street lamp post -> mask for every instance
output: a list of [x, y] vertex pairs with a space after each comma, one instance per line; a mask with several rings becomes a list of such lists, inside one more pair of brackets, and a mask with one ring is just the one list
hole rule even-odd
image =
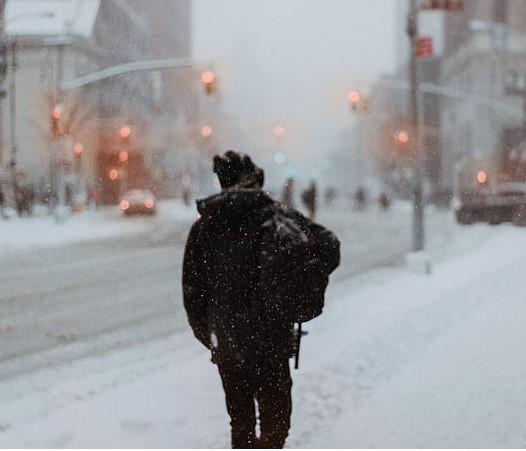
[[414, 177], [413, 186], [413, 224], [412, 251], [422, 251], [425, 245], [424, 226], [423, 178], [423, 163], [420, 139], [419, 109], [418, 88], [418, 69], [417, 50], [418, 28], [418, 7], [417, 0], [410, 0], [407, 27], [407, 31], [410, 43], [410, 116], [413, 127], [412, 154], [414, 163], [413, 168]]

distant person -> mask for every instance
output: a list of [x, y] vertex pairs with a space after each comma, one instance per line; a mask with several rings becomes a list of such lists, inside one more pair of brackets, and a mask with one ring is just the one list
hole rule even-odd
[[182, 195], [182, 197], [184, 205], [189, 206], [190, 206], [191, 202], [191, 193], [189, 189], [190, 188], [185, 187], [183, 190]]
[[379, 196], [378, 201], [379, 206], [382, 211], [386, 211], [390, 208], [391, 204], [391, 200], [389, 196], [384, 192], [381, 192]]
[[7, 217], [4, 210], [5, 202], [5, 196], [2, 188], [0, 184], [0, 217], [4, 218], [2, 219], [7, 219]]
[[[227, 410], [231, 419], [232, 448], [282, 448], [288, 435], [292, 407], [289, 359], [294, 350], [293, 339], [294, 323], [306, 321], [320, 314], [323, 306], [323, 297], [329, 274], [339, 265], [339, 242], [335, 235], [309, 220], [298, 212], [276, 202], [263, 191], [264, 173], [248, 156], [230, 150], [222, 156], [214, 156], [213, 164], [222, 189], [220, 193], [196, 202], [201, 217], [192, 226], [185, 249], [182, 278], [185, 307], [191, 327], [196, 337], [211, 353], [213, 363], [217, 364], [226, 397]], [[260, 436], [255, 433], [259, 410]]]
[[310, 184], [310, 185], [307, 189], [303, 191], [302, 196], [302, 200], [305, 207], [307, 208], [309, 217], [310, 219], [314, 220], [316, 214], [317, 198], [317, 190], [316, 183], [313, 179]]
[[295, 183], [294, 178], [290, 177], [286, 180], [283, 190], [282, 199], [283, 206], [284, 205], [289, 208], [294, 208], [294, 187]]
[[70, 207], [74, 206], [73, 205], [74, 195], [74, 191], [73, 186], [69, 183], [68, 182], [65, 186], [65, 194], [64, 198], [65, 206]]
[[367, 195], [364, 187], [363, 186], [359, 186], [355, 193], [354, 197], [355, 199], [355, 208], [360, 211], [364, 211], [366, 207], [367, 203]]
[[32, 216], [33, 212], [33, 207], [36, 195], [35, 194], [35, 190], [32, 184], [30, 184], [25, 188], [26, 196], [26, 207], [27, 215], [28, 217]]
[[22, 217], [24, 212], [26, 208], [26, 194], [24, 188], [21, 186], [17, 185], [15, 188], [15, 202], [16, 210], [18, 217]]

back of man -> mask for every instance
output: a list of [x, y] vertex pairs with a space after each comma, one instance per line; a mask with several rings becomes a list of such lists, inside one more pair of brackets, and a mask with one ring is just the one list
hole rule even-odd
[[[223, 158], [214, 158], [214, 168], [224, 189], [221, 193], [198, 202], [200, 218], [192, 227], [187, 243], [183, 271], [184, 301], [190, 324], [196, 336], [212, 353], [212, 359], [218, 366], [225, 392], [228, 412], [231, 418], [233, 448], [282, 448], [290, 426], [291, 402], [291, 380], [288, 360], [292, 351], [291, 320], [276, 317], [275, 308], [265, 300], [265, 287], [261, 285], [261, 268], [262, 240], [267, 232], [266, 225], [281, 207], [260, 189], [263, 184], [263, 172], [253, 164], [250, 158], [228, 151]], [[261, 438], [256, 438], [256, 400], [259, 411]]]

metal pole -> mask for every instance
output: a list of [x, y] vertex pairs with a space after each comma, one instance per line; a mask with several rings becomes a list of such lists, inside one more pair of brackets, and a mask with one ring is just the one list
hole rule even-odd
[[[5, 26], [5, 10], [6, 0], [0, 0], [0, 46], [6, 45]], [[0, 166], [1, 168], [4, 157], [3, 125], [3, 109], [1, 103], [0, 103]], [[0, 89], [3, 89], [5, 78], [5, 73], [3, 70], [0, 76]], [[5, 64], [8, 65], [7, 56], [7, 50], [5, 55], [6, 59]], [[1, 102], [1, 95], [0, 97], [0, 102]]]
[[[63, 150], [64, 144], [64, 137], [61, 135], [55, 138], [54, 159], [54, 174], [55, 198], [57, 203], [54, 207], [55, 215], [55, 219], [57, 223], [62, 221], [65, 191], [64, 180], [64, 160], [63, 162], [64, 154]], [[64, 45], [59, 45], [56, 57], [56, 71], [55, 75], [56, 79], [55, 105], [61, 105], [62, 101], [62, 92], [60, 88], [63, 79], [64, 63]], [[59, 120], [63, 121], [64, 117]]]
[[10, 160], [10, 166], [12, 173], [13, 190], [16, 188], [16, 174], [17, 158], [16, 121], [16, 72], [17, 66], [16, 43], [16, 39], [13, 39], [11, 45], [11, 68], [9, 80], [10, 84], [9, 91], [9, 108], [10, 138], [11, 151]]
[[423, 191], [423, 162], [421, 145], [419, 137], [420, 133], [418, 92], [418, 69], [417, 50], [418, 28], [418, 9], [417, 0], [410, 0], [408, 18], [407, 31], [410, 43], [410, 119], [413, 126], [412, 152], [414, 164], [413, 208], [413, 232], [412, 247], [413, 251], [420, 251], [424, 249], [424, 214]]

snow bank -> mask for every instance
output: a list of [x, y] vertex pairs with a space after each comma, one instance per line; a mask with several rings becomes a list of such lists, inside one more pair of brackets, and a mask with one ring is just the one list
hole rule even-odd
[[65, 217], [61, 222], [57, 222], [53, 216], [37, 215], [30, 218], [24, 218], [11, 217], [5, 220], [0, 219], [0, 252], [6, 252], [43, 247], [60, 246], [77, 242], [119, 237], [144, 232], [159, 226], [160, 224], [175, 221], [189, 223], [195, 219], [195, 207], [187, 207], [177, 201], [171, 200], [159, 201], [158, 214], [154, 217], [124, 217], [118, 207], [104, 207], [97, 211], [88, 210], [82, 213]]
[[[441, 247], [442, 260], [434, 264], [432, 275], [416, 274], [403, 269], [385, 269], [356, 277], [331, 287], [323, 316], [304, 326], [310, 332], [302, 345], [301, 369], [294, 372], [293, 423], [288, 447], [385, 447], [480, 448], [525, 447], [526, 439], [522, 423], [526, 413], [526, 398], [523, 387], [526, 376], [526, 361], [524, 347], [526, 233], [521, 229], [506, 226], [485, 229], [487, 238], [473, 247], [473, 228], [458, 229], [452, 255]], [[20, 377], [0, 384], [0, 444], [9, 447], [229, 447], [228, 421], [218, 374], [203, 347], [187, 332], [160, 341]]]

